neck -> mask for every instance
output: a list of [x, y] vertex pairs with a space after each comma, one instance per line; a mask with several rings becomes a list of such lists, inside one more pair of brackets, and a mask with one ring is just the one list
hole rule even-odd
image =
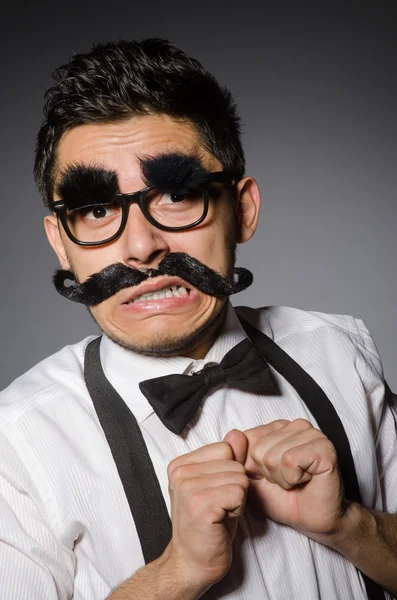
[[201, 332], [201, 334], [197, 340], [193, 342], [191, 346], [181, 353], [181, 356], [187, 357], [196, 360], [204, 359], [218, 336], [226, 318], [228, 307], [228, 302], [226, 301], [217, 315], [211, 322], [207, 324], [205, 330]]

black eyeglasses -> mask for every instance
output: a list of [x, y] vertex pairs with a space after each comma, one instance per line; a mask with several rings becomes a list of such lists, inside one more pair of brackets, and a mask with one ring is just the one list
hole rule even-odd
[[116, 193], [112, 201], [91, 203], [72, 210], [68, 209], [64, 201], [60, 200], [53, 203], [53, 210], [61, 222], [67, 235], [74, 243], [84, 246], [97, 246], [106, 244], [113, 241], [123, 233], [128, 219], [129, 207], [132, 203], [138, 204], [143, 214], [150, 223], [159, 229], [166, 231], [181, 231], [195, 227], [204, 221], [208, 212], [210, 195], [209, 185], [216, 182], [232, 187], [237, 180], [232, 175], [224, 172], [208, 173], [208, 179], [205, 184], [193, 189], [176, 190], [169, 193], [160, 192], [154, 185], [132, 193]]

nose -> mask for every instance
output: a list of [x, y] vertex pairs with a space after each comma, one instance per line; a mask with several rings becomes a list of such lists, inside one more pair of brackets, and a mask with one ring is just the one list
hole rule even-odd
[[153, 268], [157, 266], [161, 259], [169, 253], [170, 249], [164, 235], [164, 232], [153, 226], [146, 218], [137, 204], [132, 204], [129, 208], [128, 220], [124, 231], [120, 239], [122, 245], [123, 259], [124, 263], [135, 268]]

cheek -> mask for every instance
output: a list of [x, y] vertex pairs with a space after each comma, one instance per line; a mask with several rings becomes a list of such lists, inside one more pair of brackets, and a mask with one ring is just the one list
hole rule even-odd
[[91, 313], [95, 320], [99, 325], [102, 328], [104, 320], [106, 319], [106, 315], [108, 314], [107, 304], [108, 300], [96, 306], [92, 306], [88, 307]]
[[75, 247], [68, 252], [68, 258], [72, 269], [80, 282], [84, 282], [89, 277], [95, 273], [110, 265], [120, 261], [109, 248], [81, 248]]
[[169, 241], [170, 252], [184, 252], [208, 266], [223, 270], [224, 265], [228, 262], [227, 258], [229, 254], [228, 250], [232, 243], [234, 235], [232, 227], [223, 227], [222, 222], [218, 224], [212, 223], [211, 226], [200, 227], [180, 234], [173, 234], [173, 237]]

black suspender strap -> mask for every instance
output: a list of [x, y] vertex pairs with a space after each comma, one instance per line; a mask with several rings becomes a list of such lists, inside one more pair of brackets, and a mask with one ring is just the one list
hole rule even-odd
[[[245, 320], [241, 319], [241, 323], [247, 334], [262, 355], [265, 360], [294, 387], [309, 410], [316, 420], [321, 430], [332, 442], [337, 452], [339, 468], [344, 485], [346, 497], [350, 500], [361, 503], [361, 495], [350, 445], [342, 423], [333, 405], [325, 393], [312, 377], [279, 346], [270, 338], [258, 330]], [[367, 576], [361, 572], [369, 600], [384, 600], [385, 598], [382, 588]]]
[[346, 497], [352, 501], [361, 502], [361, 497], [354, 463], [349, 442], [341, 421], [333, 405], [321, 388], [310, 375], [270, 338], [260, 332], [246, 321], [241, 322], [247, 334], [260, 352], [265, 360], [293, 386], [317, 422], [321, 431], [331, 440], [337, 452], [339, 467], [344, 485]]
[[138, 534], [146, 564], [157, 558], [163, 553], [171, 538], [171, 522], [157, 477], [138, 423], [126, 404], [107, 379], [102, 369], [99, 352], [101, 338], [96, 338], [88, 344], [86, 350], [84, 372], [85, 381], [99, 419], [112, 453], [128, 501]]

